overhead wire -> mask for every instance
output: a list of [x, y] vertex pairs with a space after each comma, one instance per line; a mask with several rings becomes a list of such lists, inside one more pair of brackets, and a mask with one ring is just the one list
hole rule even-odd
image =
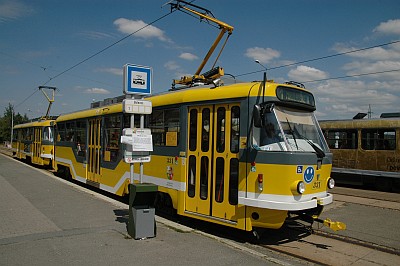
[[72, 66], [68, 68], [56, 75], [52, 77], [46, 82], [43, 84], [45, 85], [49, 83], [51, 81], [55, 79], [69, 71], [84, 63], [98, 55], [102, 53], [121, 42], [147, 27], [148, 27], [173, 13], [176, 11], [171, 11], [171, 12], [164, 15], [156, 19], [135, 31], [127, 35], [113, 43], [107, 46], [99, 51], [80, 61]]
[[400, 69], [394, 69], [392, 70], [380, 71], [367, 73], [363, 73], [350, 75], [342, 76], [337, 77], [329, 78], [315, 80], [303, 81], [299, 81], [302, 83], [308, 83], [325, 81], [332, 80], [348, 78], [363, 76], [373, 75], [387, 73], [400, 71]]
[[[156, 19], [135, 31], [127, 35], [113, 43], [109, 45], [95, 53], [86, 58], [85, 58], [72, 66], [52, 77], [49, 77], [49, 80], [44, 83], [43, 85], [45, 85], [64, 74], [84, 63], [98, 55], [104, 52], [114, 46], [130, 37], [138, 32], [159, 21], [170, 15], [176, 11], [177, 10], [170, 10], [172, 11]], [[27, 97], [20, 103], [15, 106], [17, 107], [24, 103], [38, 91], [40, 89], [36, 89], [32, 94]], [[28, 61], [24, 61], [29, 64], [42, 68], [44, 71], [48, 68], [33, 63]], [[13, 57], [9, 55], [2, 52], [2, 54]], [[191, 1], [194, 2], [195, 0]]]
[[40, 68], [44, 70], [45, 72], [48, 68], [49, 67], [45, 67], [41, 65], [34, 63], [30, 61], [19, 58], [16, 56], [14, 56], [4, 52], [5, 51], [0, 51], [0, 54], [2, 54], [6, 56], [11, 58], [20, 60], [26, 63]]
[[[395, 41], [389, 42], [388, 43], [380, 44], [368, 47], [357, 49], [340, 53], [315, 58], [311, 59], [309, 59], [297, 62], [269, 68], [266, 68], [267, 71], [282, 68], [301, 64], [316, 61], [330, 58], [344, 55], [354, 53], [371, 49], [375, 48], [389, 45], [397, 43], [400, 43], [400, 39]], [[264, 71], [266, 70], [256, 70], [258, 71], [254, 71], [246, 73], [235, 75], [235, 77], [238, 77], [253, 74], [259, 73]]]
[[34, 90], [34, 92], [27, 97], [21, 102], [14, 107], [15, 108], [16, 108], [24, 103], [37, 92], [39, 91], [39, 88], [38, 88]]

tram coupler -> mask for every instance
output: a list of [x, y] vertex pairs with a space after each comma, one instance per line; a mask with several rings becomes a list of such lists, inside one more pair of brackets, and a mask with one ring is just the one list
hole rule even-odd
[[342, 222], [336, 221], [337, 222], [332, 221], [328, 218], [324, 220], [318, 218], [314, 218], [313, 216], [314, 221], [320, 223], [329, 228], [335, 231], [344, 230], [346, 230], [346, 224]]

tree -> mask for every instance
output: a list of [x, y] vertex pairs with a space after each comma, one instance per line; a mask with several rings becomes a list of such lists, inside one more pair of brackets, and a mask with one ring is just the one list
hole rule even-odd
[[14, 125], [20, 124], [29, 121], [29, 120], [26, 114], [23, 116], [20, 114], [14, 114], [14, 109], [13, 104], [9, 103], [8, 107], [5, 108], [4, 116], [0, 118], [0, 139], [1, 143], [5, 141], [10, 141], [11, 137], [12, 116], [14, 119]]

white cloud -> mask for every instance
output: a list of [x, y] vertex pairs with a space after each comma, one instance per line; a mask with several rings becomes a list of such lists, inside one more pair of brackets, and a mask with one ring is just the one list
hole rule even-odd
[[395, 89], [391, 91], [392, 87], [390, 84], [379, 82], [367, 82], [358, 80], [354, 81], [344, 80], [331, 80], [316, 84], [317, 86], [307, 85], [314, 94], [316, 98], [318, 114], [318, 119], [330, 119], [351, 118], [359, 112], [367, 112], [370, 105], [374, 113], [372, 117], [379, 117], [380, 113], [398, 111], [398, 104], [400, 97]]
[[195, 55], [190, 53], [183, 53], [178, 57], [180, 58], [191, 61], [198, 59], [198, 56]]
[[109, 73], [114, 75], [121, 76], [123, 75], [123, 69], [121, 68], [101, 68], [96, 70], [96, 71], [99, 72]]
[[33, 13], [34, 11], [31, 7], [19, 1], [15, 0], [10, 0], [12, 1], [4, 1], [0, 3], [0, 23], [5, 22], [10, 20], [14, 20]]
[[[392, 80], [392, 81], [396, 80], [400, 81], [400, 74], [399, 76], [400, 71], [391, 71], [394, 70], [400, 70], [400, 61], [375, 61], [371, 62], [367, 61], [354, 61], [343, 66], [343, 69], [346, 70], [348, 75], [366, 74], [371, 73], [377, 73], [379, 74], [370, 74], [365, 77], [376, 79]], [[380, 74], [379, 72], [384, 72]]]
[[97, 88], [89, 88], [91, 89], [87, 89], [82, 93], [93, 94], [110, 94], [110, 91], [106, 90], [107, 89]]
[[78, 34], [88, 39], [97, 40], [99, 40], [113, 37], [113, 36], [107, 33], [95, 31], [83, 31]]
[[385, 34], [389, 34], [400, 35], [400, 19], [395, 19], [393, 20], [389, 20], [385, 22], [379, 23], [381, 24], [372, 31]]
[[166, 69], [174, 71], [175, 70], [181, 69], [180, 68], [180, 66], [174, 61], [169, 61], [165, 63], [164, 66]]
[[[347, 56], [355, 58], [359, 58], [367, 60], [393, 60], [400, 59], [400, 43], [396, 43], [383, 47], [377, 47], [369, 49], [346, 54]], [[335, 44], [333, 49], [339, 53], [343, 53], [361, 49], [358, 47], [350, 47], [345, 44], [341, 43]]]
[[144, 21], [140, 20], [131, 20], [123, 18], [120, 18], [116, 20], [115, 19], [114, 23], [118, 28], [119, 31], [126, 34], [130, 34], [135, 32], [134, 36], [139, 37], [146, 39], [156, 38], [162, 41], [166, 42], [170, 42], [170, 41], [162, 30], [154, 26], [146, 24]]
[[291, 69], [288, 74], [288, 77], [293, 80], [301, 82], [303, 81], [316, 80], [325, 79], [329, 76], [324, 71], [318, 70], [318, 69], [302, 65], [301, 65], [294, 68], [296, 69]]
[[[393, 84], [393, 82], [400, 82], [400, 42], [388, 45], [351, 53], [345, 55], [353, 60], [342, 66], [342, 69], [346, 71], [346, 75], [352, 76], [356, 76], [355, 78], [361, 79], [361, 78], [373, 80], [373, 82], [384, 82], [389, 84]], [[359, 49], [361, 48], [348, 46], [345, 44], [335, 44], [333, 49], [340, 53]], [[392, 87], [398, 88], [398, 84]], [[365, 74], [367, 75], [358, 76], [361, 74]]]
[[251, 48], [248, 48], [246, 51], [245, 56], [246, 56], [254, 60], [258, 60], [262, 63], [264, 64], [268, 63], [274, 59], [280, 57], [280, 52], [276, 50], [270, 48], [266, 48], [255, 47]]

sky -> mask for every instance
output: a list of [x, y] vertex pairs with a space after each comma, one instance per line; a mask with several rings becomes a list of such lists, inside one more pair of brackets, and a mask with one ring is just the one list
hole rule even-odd
[[[126, 63], [151, 67], [153, 72], [152, 94], [167, 91], [170, 87], [173, 79], [178, 79], [182, 76], [194, 74], [220, 30], [198, 19], [181, 12], [172, 12], [166, 0], [0, 0], [0, 116], [11, 103], [16, 113], [25, 114], [30, 118], [39, 117], [46, 113], [48, 102], [38, 86], [51, 86], [57, 88], [50, 115], [56, 115], [89, 108], [91, 102], [123, 95], [123, 67]], [[231, 0], [195, 0], [193, 4], [209, 9], [216, 18], [235, 27], [217, 63], [229, 74], [242, 81], [262, 80], [264, 66], [267, 70], [267, 77], [277, 82], [294, 81], [301, 82], [315, 95], [317, 106], [317, 119], [350, 119], [358, 113], [371, 111], [371, 117], [379, 117], [381, 113], [400, 112], [400, 0], [253, 0], [249, 1]], [[215, 59], [216, 52], [203, 70], [209, 70]]]

